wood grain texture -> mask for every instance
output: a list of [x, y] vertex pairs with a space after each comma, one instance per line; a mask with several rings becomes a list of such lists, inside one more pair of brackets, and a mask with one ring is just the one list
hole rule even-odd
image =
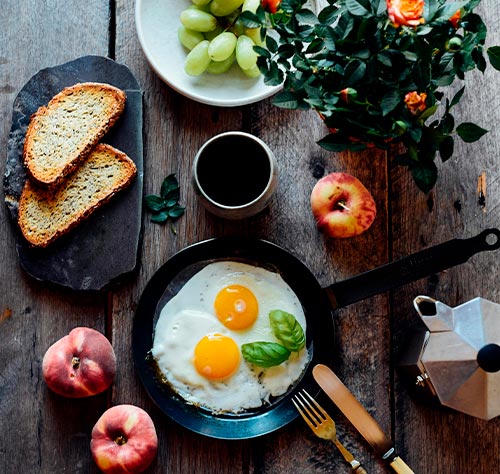
[[[417, 192], [406, 171], [394, 168], [390, 176], [393, 184], [392, 207], [393, 251], [395, 258], [455, 237], [463, 238], [472, 236], [486, 228], [499, 226], [497, 207], [499, 194], [498, 167], [500, 132], [497, 125], [500, 120], [498, 88], [499, 80], [498, 72], [489, 65], [484, 75], [474, 72], [466, 76], [466, 91], [461, 102], [454, 112], [456, 123], [473, 122], [490, 131], [477, 143], [467, 144], [456, 138], [454, 157], [445, 163], [439, 164], [439, 179], [436, 188], [427, 197]], [[464, 473], [489, 472], [488, 467], [478, 467], [478, 457], [485, 456], [491, 460], [498, 459], [500, 446], [493, 440], [499, 436], [500, 424], [497, 418], [488, 422], [455, 412], [428, 408], [417, 399], [409, 397], [406, 387], [395, 371], [394, 436], [403, 459], [420, 472], [431, 473]], [[412, 304], [413, 298], [422, 294], [438, 299], [451, 306], [457, 306], [477, 296], [500, 302], [498, 279], [500, 268], [498, 254], [484, 253], [475, 256], [467, 263], [425, 279], [394, 292], [392, 309], [393, 329], [392, 338], [395, 358], [402, 354], [413, 332], [422, 328]], [[500, 6], [497, 2], [483, 2], [478, 10], [489, 29], [487, 45], [500, 44], [499, 16]], [[478, 204], [477, 181], [482, 172], [486, 173], [487, 189], [486, 204], [484, 208]]]
[[[301, 260], [324, 286], [454, 237], [469, 237], [488, 227], [499, 226], [498, 209], [500, 198], [498, 160], [500, 149], [498, 74], [490, 66], [484, 75], [473, 73], [467, 79], [466, 95], [455, 113], [456, 122], [473, 121], [491, 131], [474, 145], [457, 142], [454, 157], [440, 166], [439, 184], [427, 197], [417, 190], [406, 170], [394, 166], [395, 151], [370, 150], [361, 154], [326, 152], [315, 143], [327, 132], [317, 113], [280, 110], [269, 99], [247, 106], [224, 109], [195, 103], [169, 88], [152, 72], [139, 45], [134, 24], [134, 2], [129, 0], [76, 2], [8, 0], [2, 4], [0, 55], [0, 142], [5, 149], [10, 126], [12, 101], [20, 87], [41, 68], [58, 64], [85, 54], [112, 55], [130, 68], [144, 91], [144, 194], [158, 193], [164, 177], [175, 172], [181, 187], [181, 202], [187, 213], [172, 226], [153, 224], [147, 211], [143, 216], [143, 234], [139, 268], [115, 289], [98, 294], [73, 293], [33, 281], [20, 270], [15, 251], [15, 230], [4, 207], [0, 212], [2, 244], [0, 258], [0, 473], [98, 473], [88, 449], [92, 426], [107, 406], [132, 402], [148, 411], [156, 424], [159, 440], [158, 456], [146, 473], [222, 473], [287, 474], [295, 471], [311, 474], [349, 472], [349, 467], [329, 442], [318, 439], [300, 419], [273, 433], [253, 440], [225, 441], [199, 436], [170, 421], [150, 400], [133, 368], [131, 349], [131, 327], [138, 300], [147, 282], [165, 261], [185, 246], [215, 236], [254, 236], [276, 242]], [[486, 253], [473, 257], [468, 263], [331, 313], [336, 331], [331, 343], [335, 371], [392, 438], [400, 455], [417, 473], [462, 474], [488, 472], [489, 463], [498, 464], [500, 427], [498, 420], [485, 422], [454, 412], [435, 409], [411, 398], [395, 367], [411, 333], [421, 327], [411, 303], [418, 294], [430, 295], [454, 307], [478, 295], [500, 303], [500, 265], [498, 255]], [[200, 206], [191, 186], [191, 165], [197, 149], [211, 136], [227, 130], [245, 130], [263, 139], [275, 153], [279, 167], [279, 186], [267, 210], [245, 221], [230, 222], [213, 217]], [[91, 326], [107, 334], [117, 354], [118, 374], [110, 391], [88, 400], [68, 400], [49, 392], [41, 377], [41, 359], [49, 345], [78, 325]], [[333, 171], [346, 171], [358, 177], [371, 191], [377, 204], [377, 218], [368, 232], [354, 239], [330, 240], [317, 232], [309, 203], [310, 192], [319, 178]], [[326, 396], [318, 398], [336, 420], [338, 436], [372, 474], [391, 472]], [[500, 6], [485, 0], [479, 10], [489, 29], [489, 44], [500, 44]], [[487, 185], [486, 206], [478, 205], [477, 179], [484, 171]], [[19, 44], [32, 44], [20, 54]]]
[[[42, 381], [41, 362], [46, 349], [75, 326], [90, 326], [104, 332], [106, 298], [72, 293], [35, 282], [20, 269], [15, 249], [15, 230], [5, 207], [1, 205], [0, 290], [0, 325], [0, 430], [2, 434], [0, 453], [0, 472], [7, 474], [26, 472], [92, 473], [97, 471], [88, 453], [90, 430], [107, 402], [106, 395], [83, 401], [69, 401], [51, 393]], [[12, 104], [18, 91], [39, 69], [59, 64], [88, 53], [106, 55], [108, 47], [109, 2], [98, 0], [71, 4], [72, 14], [68, 16], [68, 3], [57, 0], [48, 2], [12, 1], [2, 2], [0, 20], [0, 106], [1, 114], [0, 143], [5, 157], [12, 112]], [[3, 177], [6, 161], [2, 159], [0, 171]], [[86, 18], [84, 29], [81, 18]]]

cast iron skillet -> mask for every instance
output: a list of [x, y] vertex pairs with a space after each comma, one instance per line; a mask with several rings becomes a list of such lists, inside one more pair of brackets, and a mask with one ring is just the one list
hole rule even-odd
[[214, 415], [210, 411], [186, 403], [165, 384], [161, 382], [150, 354], [153, 343], [154, 328], [161, 309], [179, 290], [188, 279], [207, 264], [220, 260], [234, 260], [263, 267], [279, 273], [297, 295], [302, 304], [307, 322], [306, 340], [309, 352], [312, 356], [309, 368], [320, 362], [331, 366], [334, 354], [333, 343], [334, 333], [332, 310], [421, 278], [466, 261], [475, 253], [485, 250], [494, 250], [500, 248], [500, 230], [490, 228], [473, 238], [451, 240], [346, 280], [335, 283], [324, 289], [319, 284], [313, 274], [294, 256], [279, 246], [263, 240], [243, 238], [217, 238], [197, 243], [182, 250], [169, 259], [152, 277], [140, 298], [133, 323], [132, 342], [134, 362], [140, 378], [151, 398], [165, 414], [183, 426], [195, 432], [211, 437], [225, 439], [243, 439], [255, 437], [274, 431], [292, 421], [298, 414], [289, 399], [302, 387], [316, 394], [318, 389], [312, 378], [311, 371], [307, 369], [302, 379], [283, 396], [271, 401], [270, 405], [241, 414], [225, 415]]

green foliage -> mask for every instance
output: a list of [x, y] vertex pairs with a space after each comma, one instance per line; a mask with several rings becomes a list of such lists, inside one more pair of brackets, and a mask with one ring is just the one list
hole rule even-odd
[[[487, 131], [471, 123], [456, 124], [451, 109], [458, 104], [464, 95], [464, 86], [449, 100], [443, 101], [444, 93], [439, 89], [464, 80], [466, 72], [476, 69], [483, 72], [489, 62], [495, 69], [500, 70], [500, 46], [485, 49], [486, 27], [480, 16], [473, 12], [481, 0], [426, 0], [423, 15], [425, 21], [418, 26], [395, 26], [389, 19], [385, 0], [328, 0], [328, 5], [316, 14], [306, 7], [306, 0], [283, 0], [278, 13], [270, 14], [259, 8], [255, 14], [246, 14], [243, 19], [247, 26], [259, 25], [267, 32], [265, 48], [256, 46], [259, 56], [258, 65], [268, 85], [284, 84], [283, 92], [275, 97], [274, 104], [282, 108], [304, 110], [313, 108], [321, 115], [331, 132], [317, 143], [333, 152], [364, 150], [369, 143], [385, 149], [391, 141], [401, 140], [406, 147], [406, 153], [398, 157], [397, 162], [408, 168], [419, 188], [426, 193], [435, 185], [437, 178], [436, 155], [446, 162], [452, 155], [456, 136], [469, 143], [477, 140]], [[425, 96], [425, 104], [420, 110], [411, 110], [405, 103], [405, 96], [413, 91]], [[460, 19], [456, 28], [450, 19], [460, 8]]]
[[174, 221], [184, 214], [185, 208], [180, 206], [178, 203], [180, 196], [180, 188], [177, 180], [175, 174], [171, 174], [163, 180], [160, 191], [160, 195], [148, 195], [144, 197], [146, 206], [152, 214], [151, 222], [162, 223], [166, 222], [169, 218]]

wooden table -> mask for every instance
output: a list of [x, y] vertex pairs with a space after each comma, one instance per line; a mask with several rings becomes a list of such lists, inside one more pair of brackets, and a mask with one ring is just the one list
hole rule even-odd
[[[441, 165], [438, 186], [427, 196], [417, 190], [408, 172], [392, 164], [393, 154], [375, 150], [360, 154], [324, 152], [315, 142], [325, 134], [325, 127], [313, 112], [282, 111], [266, 100], [245, 107], [219, 108], [196, 103], [171, 90], [150, 69], [139, 45], [134, 24], [134, 1], [88, 0], [84, 2], [16, 0], [4, 0], [0, 20], [0, 103], [1, 117], [0, 140], [5, 154], [14, 97], [27, 80], [41, 68], [59, 64], [87, 54], [106, 55], [130, 67], [144, 90], [145, 194], [155, 193], [166, 174], [176, 172], [181, 184], [181, 203], [186, 206], [186, 215], [177, 222], [175, 235], [169, 227], [151, 223], [147, 214], [143, 215], [143, 238], [138, 269], [115, 290], [91, 294], [73, 292], [35, 281], [21, 270], [15, 250], [15, 233], [4, 205], [1, 212], [0, 291], [0, 472], [6, 474], [98, 473], [89, 449], [91, 427], [107, 407], [123, 403], [136, 404], [151, 413], [159, 435], [159, 453], [148, 473], [264, 473], [338, 473], [350, 471], [332, 445], [315, 438], [300, 419], [269, 435], [245, 441], [222, 441], [194, 434], [172, 422], [151, 402], [133, 368], [131, 353], [131, 326], [137, 302], [148, 280], [165, 260], [187, 245], [213, 236], [244, 235], [269, 239], [288, 249], [309, 267], [323, 286], [455, 237], [469, 237], [486, 228], [499, 226], [500, 182], [498, 159], [500, 152], [500, 113], [499, 76], [490, 66], [485, 74], [470, 74], [463, 103], [456, 110], [457, 123], [472, 120], [491, 131], [476, 144], [457, 143], [453, 159]], [[462, 265], [334, 312], [336, 336], [332, 343], [336, 369], [341, 378], [392, 437], [401, 455], [417, 473], [473, 473], [497, 471], [500, 460], [500, 424], [497, 419], [487, 422], [454, 412], [433, 409], [411, 398], [396, 371], [397, 359], [409, 332], [419, 324], [411, 302], [418, 294], [429, 295], [454, 307], [478, 295], [500, 303], [500, 261], [497, 253], [482, 253]], [[267, 211], [241, 222], [226, 222], [213, 217], [200, 208], [190, 185], [190, 167], [194, 154], [203, 142], [217, 133], [232, 129], [248, 131], [262, 138], [274, 150], [280, 165], [280, 185]], [[45, 385], [41, 375], [41, 359], [49, 346], [75, 326], [90, 326], [107, 334], [117, 354], [118, 373], [112, 389], [91, 399], [71, 400], [54, 395]], [[378, 206], [378, 217], [370, 230], [358, 238], [330, 241], [317, 232], [309, 205], [309, 193], [319, 177], [340, 169], [354, 174], [370, 187]], [[338, 433], [371, 473], [390, 472], [344, 417], [329, 404], [338, 425]], [[485, 0], [479, 10], [489, 29], [488, 44], [500, 44], [500, 4]], [[484, 172], [488, 189], [484, 207], [478, 201], [478, 177]]]

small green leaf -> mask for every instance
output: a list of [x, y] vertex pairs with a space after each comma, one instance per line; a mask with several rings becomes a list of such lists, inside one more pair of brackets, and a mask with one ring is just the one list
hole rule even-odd
[[248, 343], [241, 346], [242, 355], [245, 360], [260, 367], [264, 367], [265, 368], [279, 365], [287, 360], [290, 355], [290, 351], [280, 344], [269, 342], [258, 341], [256, 342]]
[[347, 64], [345, 71], [345, 79], [346, 83], [354, 84], [360, 81], [364, 76], [367, 68], [366, 63], [358, 59], [354, 59]]
[[447, 113], [442, 118], [439, 124], [438, 128], [440, 132], [444, 134], [448, 134], [452, 132], [454, 128], [455, 124], [454, 118], [451, 114]]
[[304, 9], [298, 12], [297, 12], [296, 16], [297, 20], [303, 23], [310, 24], [317, 24], [319, 21], [315, 14], [311, 11], [306, 9]]
[[473, 123], [467, 122], [461, 124], [456, 128], [457, 134], [461, 137], [464, 142], [471, 143], [476, 141], [480, 139], [488, 131], [480, 127]]
[[300, 351], [305, 345], [305, 335], [303, 329], [295, 317], [295, 316], [287, 312], [280, 310], [272, 310], [269, 314], [270, 325], [276, 338], [291, 352], [295, 351], [296, 352]]
[[430, 20], [435, 21], [448, 21], [456, 11], [460, 9], [465, 6], [469, 2], [464, 1], [460, 2], [450, 2], [442, 6], [437, 10], [435, 14]]
[[419, 161], [411, 165], [410, 170], [416, 184], [423, 192], [427, 194], [434, 186], [437, 180], [438, 172], [437, 168], [434, 162], [425, 160], [427, 161]]
[[178, 205], [176, 205], [167, 211], [168, 212], [168, 216], [174, 220], [177, 219], [184, 214], [185, 210], [185, 208]]
[[281, 108], [294, 110], [298, 108], [299, 104], [299, 100], [297, 94], [293, 92], [285, 91], [276, 95], [272, 102], [274, 106], [275, 105]]
[[160, 213], [152, 215], [151, 220], [152, 222], [159, 223], [163, 223], [167, 221], [168, 217], [169, 217], [167, 212], [165, 211], [160, 212]]
[[365, 16], [369, 14], [370, 14], [369, 10], [364, 6], [360, 0], [345, 0], [345, 4], [348, 10], [352, 15], [357, 16]]
[[441, 158], [442, 162], [444, 162], [448, 160], [448, 159], [452, 157], [454, 149], [454, 141], [453, 137], [449, 136], [443, 140], [439, 146], [439, 151]]
[[463, 86], [454, 96], [448, 108], [447, 108], [448, 110], [459, 103], [463, 95], [465, 90], [465, 86]]
[[278, 44], [276, 40], [270, 36], [269, 35], [266, 39], [266, 46], [270, 53], [276, 53], [278, 50]]
[[500, 71], [500, 46], [492, 46], [487, 49], [487, 53], [491, 64], [495, 69]]
[[258, 16], [250, 11], [242, 11], [238, 17], [238, 20], [242, 20], [240, 21], [248, 28], [257, 28], [263, 25], [262, 24], [262, 23]]
[[256, 53], [260, 56], [267, 58], [271, 58], [271, 54], [268, 49], [258, 46], [254, 46], [253, 48]]
[[154, 212], [158, 212], [165, 209], [166, 205], [166, 203], [164, 199], [159, 196], [153, 195], [149, 195], [145, 196], [145, 202], [148, 209]]
[[167, 195], [173, 191], [179, 189], [179, 185], [177, 180], [175, 176], [175, 174], [170, 174], [164, 179], [162, 183], [160, 192], [160, 196], [167, 199]]
[[356, 143], [353, 143], [341, 137], [338, 137], [337, 134], [330, 134], [317, 141], [318, 145], [325, 149], [329, 151], [336, 152], [341, 152], [346, 150], [357, 151], [361, 151], [367, 148], [366, 144], [360, 142]]
[[381, 103], [382, 115], [385, 116], [392, 111], [397, 107], [401, 100], [400, 93], [398, 89], [393, 89], [384, 95]]

